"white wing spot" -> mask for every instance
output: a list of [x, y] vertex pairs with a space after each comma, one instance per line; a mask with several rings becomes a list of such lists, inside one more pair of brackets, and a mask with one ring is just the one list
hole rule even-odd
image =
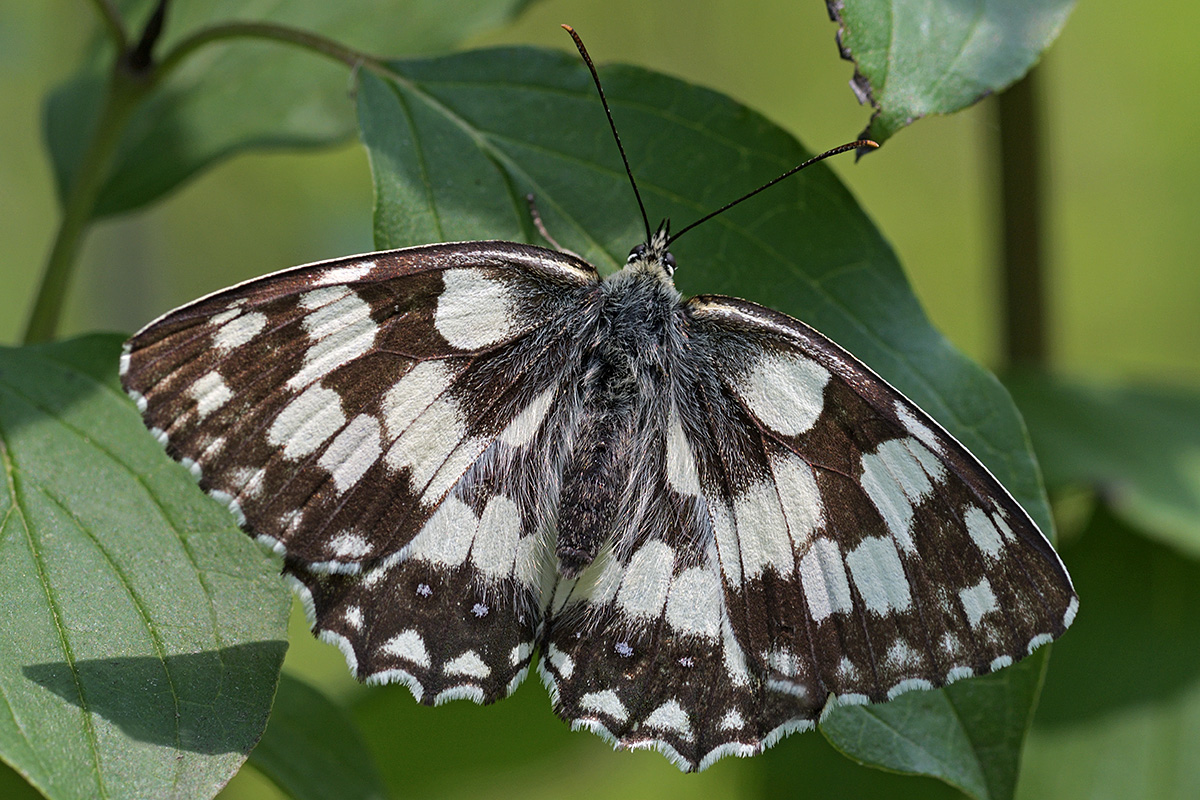
[[666, 608], [666, 620], [679, 633], [698, 635], [714, 640], [720, 637], [720, 621], [719, 610], [722, 599], [722, 588], [715, 564], [704, 568], [698, 567], [689, 568], [678, 575], [671, 585]]
[[547, 413], [556, 395], [557, 386], [551, 386], [536, 397], [509, 423], [499, 436], [499, 440], [514, 448], [520, 448], [529, 444], [540, 429]]
[[1074, 620], [1078, 611], [1079, 603], [1077, 597], [1072, 597], [1064, 614], [1063, 623], [1064, 628], [1070, 627]]
[[634, 651], [631, 645], [626, 641], [619, 641], [614, 646], [614, 651], [623, 658], [628, 658], [633, 655]]
[[242, 313], [242, 309], [236, 305], [211, 317], [210, 322], [212, 325], [221, 326], [235, 318]]
[[727, 608], [722, 604], [721, 609], [721, 623], [723, 650], [723, 658], [728, 676], [732, 684], [736, 686], [746, 686], [750, 684], [750, 676], [746, 661], [744, 652], [734, 636]]
[[310, 311], [324, 307], [336, 302], [351, 294], [351, 290], [345, 286], [328, 286], [330, 287], [313, 290], [303, 293], [298, 300], [299, 307]]
[[259, 312], [253, 312], [234, 317], [220, 327], [213, 337], [213, 347], [221, 351], [227, 351], [241, 346], [248, 343], [266, 327], [268, 321], [266, 316]]
[[926, 679], [916, 678], [910, 678], [901, 681], [891, 688], [886, 694], [889, 701], [900, 695], [912, 691], [924, 691], [933, 689], [932, 683]]
[[395, 438], [404, 432], [412, 422], [442, 394], [447, 391], [455, 376], [442, 360], [428, 360], [416, 363], [387, 393], [382, 402], [383, 418], [389, 438]]
[[583, 710], [607, 715], [619, 722], [625, 722], [628, 718], [628, 712], [614, 691], [610, 689], [588, 693], [581, 698], [580, 705]]
[[373, 345], [380, 328], [370, 317], [370, 306], [355, 294], [348, 294], [331, 304], [315, 309], [302, 320], [302, 324], [314, 342], [305, 352], [303, 366], [287, 383], [288, 388], [299, 389], [319, 380], [330, 372], [367, 352]]
[[1027, 653], [1031, 654], [1037, 648], [1049, 643], [1053, 640], [1053, 636], [1047, 633], [1042, 633], [1032, 638], [1027, 647]]
[[737, 730], [743, 728], [746, 724], [745, 720], [741, 713], [736, 709], [730, 709], [722, 718], [719, 724], [720, 730]]
[[348, 626], [357, 631], [362, 629], [364, 620], [362, 610], [358, 605], [351, 605], [346, 608], [343, 615], [344, 620]]
[[573, 674], [575, 665], [573, 660], [570, 655], [565, 652], [558, 649], [553, 643], [548, 646], [546, 657], [549, 661], [563, 679], [569, 680]]
[[459, 675], [483, 679], [491, 676], [491, 669], [481, 658], [475, 650], [468, 650], [444, 665], [443, 672], [447, 675]]
[[800, 575], [810, 614], [814, 621], [820, 622], [837, 612], [849, 612], [854, 607], [842, 557], [836, 541], [825, 537], [817, 537], [800, 562]]
[[603, 605], [613, 601], [624, 577], [624, 566], [612, 555], [611, 550], [603, 550], [579, 577], [575, 585], [578, 590], [572, 590], [568, 601], [585, 600], [594, 605]]
[[645, 719], [644, 724], [649, 727], [675, 731], [686, 741], [693, 741], [694, 735], [690, 721], [686, 712], [677, 700], [672, 699], [664, 703], [657, 708]]
[[404, 431], [387, 452], [387, 464], [397, 470], [407, 467], [410, 471], [410, 487], [417, 493], [422, 493], [443, 466], [466, 437], [465, 423], [456, 403], [448, 397], [436, 400], [414, 421]]
[[986, 512], [976, 506], [971, 505], [964, 514], [964, 520], [967, 531], [975, 545], [987, 556], [994, 559], [998, 556], [1004, 547], [1004, 541], [1000, 533]]
[[410, 543], [408, 550], [411, 558], [445, 568], [456, 567], [464, 563], [475, 537], [479, 521], [472, 509], [456, 497], [449, 495]]
[[741, 545], [742, 569], [747, 580], [757, 577], [771, 567], [780, 576], [791, 576], [795, 569], [795, 556], [776, 488], [772, 483], [760, 482], [751, 485], [734, 499], [733, 513], [735, 518], [737, 535]]
[[737, 586], [742, 583], [742, 575], [741, 550], [739, 546], [737, 529], [734, 524], [732, 513], [720, 498], [720, 493], [716, 491], [705, 491], [705, 497], [714, 533], [722, 572], [730, 585]]
[[429, 480], [421, 497], [422, 506], [432, 507], [443, 498], [487, 448], [489, 443], [484, 437], [473, 437], [460, 442], [450, 453]]
[[812, 467], [801, 458], [789, 456], [772, 456], [770, 463], [781, 501], [794, 552], [804, 552], [818, 529], [825, 525], [824, 508]]
[[380, 648], [381, 651], [426, 668], [430, 667], [431, 663], [430, 657], [423, 638], [415, 629], [408, 629], [386, 641]]
[[989, 582], [985, 576], [978, 584], [964, 589], [958, 593], [969, 622], [972, 627], [977, 627], [982, 619], [987, 613], [997, 610], [997, 601]]
[[907, 552], [914, 553], [916, 548], [911, 537], [911, 525], [915, 505], [923, 500], [932, 490], [932, 483], [921, 462], [909, 449], [905, 439], [893, 439], [880, 444], [876, 451], [862, 455], [862, 469], [861, 484], [900, 546]]
[[513, 648], [510, 654], [510, 664], [515, 667], [528, 658], [532, 651], [532, 644], [527, 642], [519, 644]]
[[232, 391], [218, 372], [210, 371], [194, 382], [189, 390], [189, 394], [197, 403], [197, 415], [202, 420], [225, 405], [234, 396]]
[[764, 354], [735, 388], [757, 418], [770, 429], [784, 436], [796, 436], [812, 429], [824, 408], [824, 390], [831, 376], [829, 371], [816, 362], [797, 353], [771, 353]]
[[268, 442], [272, 445], [283, 448], [283, 456], [288, 459], [295, 460], [313, 453], [326, 441], [340, 430], [346, 421], [341, 405], [341, 397], [334, 391], [314, 384], [292, 399], [280, 412], [271, 425], [267, 434]]
[[516, 328], [515, 305], [508, 286], [504, 282], [490, 278], [481, 270], [465, 268], [447, 270], [442, 273], [444, 288], [439, 298], [435, 315], [435, 326], [447, 343], [459, 350], [471, 351], [490, 346], [509, 338]]
[[351, 421], [332, 442], [319, 459], [318, 464], [331, 473], [331, 477], [339, 492], [345, 492], [354, 486], [361, 478], [378, 460], [381, 454], [381, 427], [374, 415], [362, 414]]
[[661, 614], [666, 601], [674, 566], [675, 554], [673, 549], [660, 540], [650, 540], [634, 553], [626, 569], [616, 600], [625, 612], [633, 617], [654, 618]]
[[673, 403], [670, 410], [666, 446], [666, 467], [668, 483], [673, 489], [681, 494], [699, 497], [701, 492], [698, 473], [691, 448], [682, 427], [682, 423], [676, 407]]
[[329, 541], [329, 549], [336, 557], [351, 558], [360, 558], [369, 554], [372, 549], [370, 542], [361, 534], [349, 531], [344, 531]]
[[974, 677], [975, 673], [971, 667], [967, 666], [958, 666], [953, 668], [947, 673], [946, 682], [947, 684], [955, 682], [962, 679]]
[[349, 264], [330, 268], [315, 278], [314, 285], [323, 286], [342, 283], [350, 283], [360, 280], [376, 267], [376, 263], [372, 261], [365, 261], [354, 264]]
[[894, 402], [894, 409], [900, 422], [909, 433], [924, 444], [935, 453], [943, 453], [943, 448], [938, 437], [933, 430], [918, 419], [902, 401], [898, 400]]
[[489, 607], [485, 604], [481, 603], [475, 603], [471, 610], [473, 615], [478, 618], [486, 617], [490, 611]]
[[471, 551], [471, 561], [488, 579], [499, 580], [509, 577], [513, 570], [521, 528], [521, 516], [517, 505], [504, 495], [496, 495], [488, 501], [481, 516], [475, 542]]
[[858, 590], [868, 610], [883, 614], [893, 611], [906, 611], [911, 605], [912, 599], [908, 580], [894, 542], [887, 537], [867, 537], [852, 551], [847, 554], [845, 559], [855, 586]]

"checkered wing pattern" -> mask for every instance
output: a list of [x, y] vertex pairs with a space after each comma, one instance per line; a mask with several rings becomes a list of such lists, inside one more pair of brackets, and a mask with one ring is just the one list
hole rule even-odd
[[982, 464], [928, 416], [843, 349], [794, 319], [742, 300], [702, 296], [684, 304], [686, 351], [678, 356], [654, 445], [643, 447], [647, 461], [645, 526], [621, 539], [575, 581], [561, 581], [548, 609], [543, 671], [562, 717], [626, 746], [660, 749], [685, 769], [703, 768], [725, 754], [753, 755], [789, 732], [811, 728], [830, 705], [875, 702], [1006, 667], [1063, 632], [1075, 615], [1077, 600], [1066, 572], [1036, 525]]
[[580, 331], [587, 330], [598, 279], [593, 268], [575, 258], [517, 244], [476, 242], [469, 247], [438, 245], [330, 261], [276, 273], [203, 298], [156, 321], [128, 341], [121, 376], [154, 434], [210, 494], [226, 503], [249, 531], [285, 556], [285, 569], [306, 601], [317, 633], [340, 646], [360, 679], [404, 681], [424, 703], [466, 696], [484, 703], [506, 695], [528, 670], [538, 622], [540, 576], [547, 556], [540, 535], [551, 509], [555, 446], [544, 432], [547, 419], [569, 428], [576, 400], [571, 391]]

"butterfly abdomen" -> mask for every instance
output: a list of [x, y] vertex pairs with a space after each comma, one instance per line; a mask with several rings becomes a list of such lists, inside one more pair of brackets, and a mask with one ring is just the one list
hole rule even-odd
[[630, 517], [625, 506], [630, 504], [630, 477], [643, 471], [637, 468], [650, 451], [639, 423], [647, 407], [662, 400], [663, 379], [670, 372], [668, 339], [677, 326], [679, 312], [678, 293], [652, 275], [625, 270], [604, 283], [604, 304], [595, 346], [586, 350], [583, 374], [583, 416], [576, 443], [563, 472], [556, 553], [561, 574], [573, 578], [591, 564], [602, 547]]

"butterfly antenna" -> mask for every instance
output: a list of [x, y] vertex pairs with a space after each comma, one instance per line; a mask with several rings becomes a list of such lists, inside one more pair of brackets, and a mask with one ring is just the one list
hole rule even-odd
[[864, 139], [845, 144], [827, 151], [807, 160], [757, 188], [693, 222], [678, 231], [669, 238], [668, 244], [675, 242], [678, 238], [688, 231], [765, 190], [809, 166], [832, 156], [852, 150], [878, 148], [880, 145], [873, 141]]
[[646, 234], [646, 242], [650, 241], [652, 234], [647, 214], [616, 126], [596, 69], [579, 35], [570, 25], [563, 24], [562, 27], [570, 34], [579, 52], [590, 72], [598, 92], [631, 185], [633, 189], [644, 223]]

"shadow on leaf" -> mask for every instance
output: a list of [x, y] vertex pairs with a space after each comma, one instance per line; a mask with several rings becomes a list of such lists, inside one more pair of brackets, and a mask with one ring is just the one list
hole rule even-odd
[[287, 643], [283, 641], [262, 641], [210, 651], [172, 656], [119, 658], [35, 664], [21, 668], [25, 676], [73, 705], [96, 714], [118, 726], [131, 739], [203, 754], [248, 753], [260, 739], [270, 712], [270, 703]]

